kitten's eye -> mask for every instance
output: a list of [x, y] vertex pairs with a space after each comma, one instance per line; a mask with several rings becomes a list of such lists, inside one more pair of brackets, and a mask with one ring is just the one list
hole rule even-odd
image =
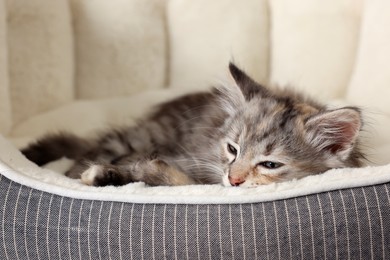
[[228, 151], [232, 154], [236, 156], [237, 154], [237, 149], [232, 145], [228, 143], [227, 146]]
[[284, 165], [281, 163], [269, 161], [266, 161], [264, 162], [259, 163], [259, 165], [267, 169], [276, 169]]

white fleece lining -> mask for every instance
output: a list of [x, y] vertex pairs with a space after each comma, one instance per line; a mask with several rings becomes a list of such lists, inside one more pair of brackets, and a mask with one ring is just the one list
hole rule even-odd
[[42, 191], [63, 196], [79, 199], [128, 202], [134, 203], [179, 204], [220, 204], [251, 203], [277, 200], [340, 189], [372, 185], [390, 182], [390, 165], [351, 169], [334, 169], [320, 175], [311, 176], [298, 180], [275, 184], [266, 185], [255, 188], [224, 187], [220, 185], [200, 185], [169, 187], [149, 187], [142, 183], [134, 183], [118, 187], [109, 186], [105, 187], [92, 187], [84, 185], [78, 180], [71, 179], [51, 170], [41, 168], [30, 162], [9, 142], [0, 136], [0, 174], [15, 182]]

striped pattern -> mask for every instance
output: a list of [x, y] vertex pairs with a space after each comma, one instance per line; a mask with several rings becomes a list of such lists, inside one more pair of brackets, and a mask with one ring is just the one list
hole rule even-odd
[[143, 259], [317, 259], [390, 259], [390, 183], [367, 187], [347, 189], [270, 202], [232, 205], [226, 204], [214, 205], [137, 204], [103, 201], [89, 201], [58, 196], [20, 185], [0, 175], [0, 259]]

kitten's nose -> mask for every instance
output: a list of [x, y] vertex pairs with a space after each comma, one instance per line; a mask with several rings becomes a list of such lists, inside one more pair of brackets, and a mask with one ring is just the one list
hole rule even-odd
[[244, 182], [245, 180], [243, 178], [237, 177], [233, 177], [229, 176], [229, 181], [232, 186], [238, 186]]

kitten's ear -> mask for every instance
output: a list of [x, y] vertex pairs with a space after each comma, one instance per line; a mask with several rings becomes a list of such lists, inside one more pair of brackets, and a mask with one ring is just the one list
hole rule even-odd
[[328, 111], [312, 116], [314, 117], [309, 118], [305, 125], [307, 135], [307, 139], [311, 145], [322, 151], [341, 156], [342, 159], [346, 159], [349, 155], [357, 138], [362, 125], [360, 109], [349, 107], [340, 109]]
[[240, 89], [246, 101], [247, 100], [248, 101], [258, 94], [266, 95], [268, 94], [268, 90], [256, 82], [251, 78], [243, 71], [237, 67], [234, 63], [230, 62], [229, 65], [229, 70], [232, 77], [237, 85]]

